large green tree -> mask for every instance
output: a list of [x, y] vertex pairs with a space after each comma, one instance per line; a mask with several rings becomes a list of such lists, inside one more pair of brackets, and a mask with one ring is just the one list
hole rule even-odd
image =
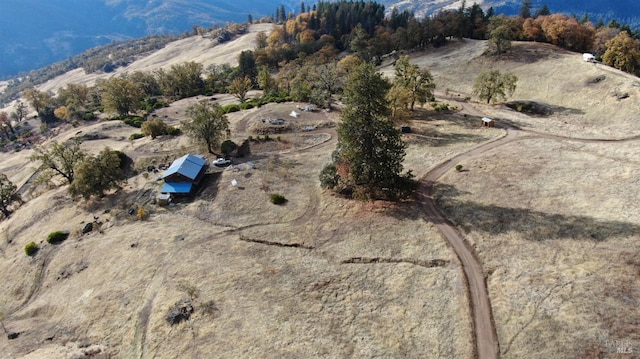
[[47, 123], [54, 122], [56, 119], [53, 113], [53, 97], [47, 92], [41, 91], [34, 88], [31, 88], [24, 91], [23, 96], [26, 100], [34, 109], [37, 113], [38, 116], [43, 123]]
[[9, 207], [12, 203], [21, 201], [19, 194], [17, 192], [17, 186], [11, 182], [5, 174], [0, 173], [0, 211], [6, 218], [11, 214]]
[[102, 150], [97, 156], [89, 156], [75, 166], [75, 179], [69, 187], [69, 191], [73, 198], [81, 196], [85, 199], [89, 199], [92, 196], [104, 197], [105, 191], [119, 188], [126, 178], [123, 169], [126, 156], [121, 152], [112, 150], [107, 147]]
[[230, 134], [229, 123], [224, 111], [220, 105], [216, 103], [212, 103], [206, 100], [202, 100], [187, 109], [187, 114], [191, 119], [181, 122], [182, 130], [196, 142], [205, 145], [209, 153], [215, 154], [214, 149], [218, 148], [223, 139], [227, 138]]
[[180, 98], [186, 98], [200, 93], [204, 88], [204, 82], [201, 76], [202, 74], [203, 68], [202, 64], [194, 62], [184, 62], [186, 63], [172, 65], [168, 71], [161, 69], [156, 72], [158, 83], [163, 94], [169, 96]]
[[140, 104], [144, 96], [144, 94], [140, 87], [124, 76], [119, 77], [113, 77], [107, 80], [99, 82], [98, 85], [100, 87], [101, 93], [102, 104], [104, 107], [105, 111], [118, 114], [120, 116], [126, 116], [131, 112], [140, 108]]
[[616, 35], [613, 39], [609, 40], [606, 44], [607, 49], [603, 55], [602, 58], [603, 63], [629, 73], [638, 74], [640, 73], [640, 41], [631, 37], [625, 30]]
[[492, 55], [499, 55], [508, 52], [511, 48], [511, 41], [517, 36], [517, 32], [522, 30], [522, 26], [518, 20], [502, 15], [492, 17], [489, 21], [488, 30], [489, 34], [488, 47], [488, 53]]
[[515, 92], [517, 80], [517, 76], [510, 73], [503, 73], [498, 70], [489, 70], [483, 72], [476, 78], [472, 92], [482, 100], [486, 100], [488, 104], [492, 102], [496, 102], [499, 100], [506, 100], [506, 98], [511, 96]]
[[422, 105], [423, 104], [433, 99], [433, 91], [435, 88], [435, 83], [433, 82], [433, 78], [429, 70], [425, 68], [422, 69], [417, 65], [409, 63], [409, 57], [405, 55], [399, 58], [394, 66], [395, 72], [395, 76], [394, 86], [399, 86], [405, 88], [411, 94], [410, 101], [410, 110], [413, 111], [416, 102]]
[[238, 77], [246, 77], [250, 79], [252, 84], [255, 84], [257, 81], [258, 70], [254, 53], [253, 51], [247, 50], [240, 53], [238, 57]]
[[34, 153], [30, 158], [31, 161], [41, 161], [41, 169], [46, 173], [62, 175], [70, 185], [74, 181], [75, 173], [75, 166], [85, 159], [86, 155], [85, 151], [80, 148], [80, 142], [76, 140], [72, 140], [64, 143], [59, 143], [53, 140], [47, 147], [39, 146], [34, 148]]
[[402, 162], [405, 156], [405, 145], [401, 139], [400, 131], [396, 129], [387, 117], [390, 112], [387, 93], [392, 86], [372, 64], [365, 63], [350, 71], [344, 91], [344, 99], [347, 104], [342, 115], [342, 121], [338, 127], [338, 145], [333, 157], [334, 161], [323, 170], [320, 177], [323, 186], [345, 193], [352, 193], [356, 198], [367, 199], [396, 199], [406, 196], [414, 187], [410, 174], [402, 176], [403, 167]]

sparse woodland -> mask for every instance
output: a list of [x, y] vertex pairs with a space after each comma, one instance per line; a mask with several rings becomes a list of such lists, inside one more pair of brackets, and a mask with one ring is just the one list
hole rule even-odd
[[[586, 69], [578, 78], [585, 96], [553, 105], [523, 101], [495, 107], [521, 89], [520, 98], [536, 98], [537, 83], [548, 68], [517, 56], [539, 56], [565, 72], [574, 65], [550, 44], [574, 52], [592, 52], [601, 63], [632, 74], [640, 74], [639, 34], [614, 21], [606, 25], [551, 12], [545, 7], [531, 12], [531, 2], [525, 0], [519, 17], [508, 17], [474, 4], [422, 19], [396, 9], [385, 19], [385, 7], [373, 2], [321, 2], [287, 14], [283, 5], [273, 17], [257, 20], [277, 24], [270, 33], [258, 32], [253, 48], [238, 52], [237, 65], [206, 65], [192, 61], [153, 70], [116, 75], [91, 85], [68, 84], [55, 93], [38, 90], [35, 85], [74, 67], [108, 73], [133, 61], [138, 54], [159, 48], [178, 37], [152, 37], [95, 49], [11, 83], [2, 101], [22, 95], [16, 113], [0, 112], [1, 156], [30, 150], [29, 162], [6, 164], [10, 171], [28, 163], [36, 173], [26, 183], [38, 188], [24, 203], [17, 186], [0, 172], [0, 222], [5, 238], [0, 245], [0, 268], [17, 279], [0, 283], [0, 325], [20, 353], [30, 353], [36, 345], [46, 358], [49, 346], [98, 357], [203, 357], [215, 351], [222, 357], [294, 356], [359, 357], [472, 357], [477, 354], [471, 306], [461, 256], [444, 241], [438, 225], [454, 226], [479, 269], [490, 298], [501, 357], [603, 357], [610, 353], [609, 340], [636, 340], [639, 232], [638, 205], [629, 193], [637, 192], [638, 156], [635, 150], [637, 126], [629, 121], [630, 112], [615, 112], [639, 96], [630, 76], [575, 60]], [[196, 149], [235, 165], [207, 173], [197, 197], [166, 207], [149, 205], [161, 181], [157, 174], [177, 155]], [[219, 45], [245, 34], [246, 24], [231, 24], [224, 28], [194, 27], [193, 33]], [[466, 47], [463, 37], [473, 39], [474, 71], [467, 72], [466, 62], [443, 55], [448, 46]], [[456, 65], [433, 71], [412, 56], [429, 51]], [[290, 128], [292, 103], [310, 104], [303, 116], [325, 120]], [[92, 154], [82, 148], [82, 141], [114, 141], [133, 153], [96, 143]], [[548, 83], [543, 96], [560, 98], [569, 90], [561, 84]], [[436, 82], [449, 74], [464, 85], [451, 91]], [[483, 128], [477, 122], [485, 114], [494, 115], [501, 128]], [[435, 221], [425, 213], [425, 203], [431, 203], [447, 216]], [[432, 183], [426, 179], [444, 164], [457, 170], [443, 171]], [[528, 65], [537, 72], [529, 77], [513, 74]], [[16, 218], [23, 206], [40, 211]], [[40, 127], [34, 129], [27, 114], [35, 112]], [[258, 132], [254, 124], [283, 132]], [[501, 69], [477, 70], [488, 63]], [[102, 130], [115, 134], [110, 138], [99, 137]]]
[[[409, 51], [446, 45], [450, 38], [489, 39], [489, 54], [500, 56], [508, 54], [512, 41], [532, 41], [547, 42], [574, 51], [591, 51], [604, 63], [631, 73], [640, 71], [640, 42], [630, 29], [613, 21], [607, 25], [550, 13], [544, 7], [531, 15], [531, 2], [524, 1], [519, 17], [509, 17], [494, 14], [493, 9], [484, 10], [478, 5], [440, 12], [433, 17], [418, 19], [408, 12], [393, 11], [388, 19], [384, 17], [384, 7], [373, 2], [320, 2], [311, 8], [302, 4], [299, 14], [285, 14], [282, 7], [277, 9], [275, 18], [267, 19], [281, 23], [269, 34], [259, 34], [254, 49], [241, 52], [237, 67], [215, 66], [205, 69], [197, 62], [189, 62], [148, 73], [137, 72], [100, 81], [93, 87], [70, 84], [55, 96], [29, 86], [59, 73], [54, 70], [45, 76], [32, 75], [28, 83], [16, 80], [5, 94], [5, 99], [24, 88], [23, 98], [35, 110], [42, 122], [42, 131], [61, 121], [77, 124], [95, 119], [97, 112], [104, 112], [135, 127], [141, 127], [149, 113], [171, 101], [202, 94], [231, 92], [240, 100], [240, 106], [232, 105], [222, 110], [229, 112], [255, 107], [265, 103], [289, 100], [314, 103], [321, 107], [331, 107], [331, 96], [341, 94], [351, 59], [379, 62], [386, 56], [397, 51]], [[389, 94], [392, 118], [399, 119], [412, 111], [416, 102], [423, 104], [429, 100], [435, 84], [431, 81], [428, 69], [408, 67], [407, 58], [399, 58], [399, 63], [404, 65], [396, 70], [397, 81]], [[134, 55], [163, 46], [172, 37], [151, 37], [88, 51], [71, 62], [89, 72], [101, 70], [106, 72], [130, 62]], [[38, 132], [19, 125], [25, 115], [23, 105], [17, 113], [2, 113], [5, 146], [30, 146], [38, 142]], [[211, 37], [211, 41], [224, 42], [246, 31], [241, 25], [233, 24], [221, 29], [205, 29], [197, 27], [193, 34]], [[499, 93], [513, 92], [515, 85], [513, 80], [509, 88], [476, 90], [480, 98], [489, 102], [507, 97]], [[263, 90], [263, 98], [246, 102], [246, 93], [254, 87]], [[170, 133], [156, 120], [153, 132], [148, 125], [141, 134]], [[353, 54], [337, 62], [337, 54], [346, 50]], [[98, 65], [105, 54], [109, 52], [109, 63]], [[15, 129], [10, 119], [17, 119]], [[136, 47], [139, 52], [135, 54], [130, 51]], [[497, 93], [487, 95], [486, 91]]]

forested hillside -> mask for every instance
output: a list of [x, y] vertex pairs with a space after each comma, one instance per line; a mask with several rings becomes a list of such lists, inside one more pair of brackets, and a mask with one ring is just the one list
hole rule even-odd
[[[0, 79], [42, 67], [71, 57], [89, 48], [151, 35], [178, 34], [193, 30], [195, 26], [207, 28], [217, 25], [222, 27], [228, 22], [244, 22], [250, 16], [255, 20], [265, 17], [280, 21], [307, 11], [318, 3], [314, 1], [281, 0], [277, 1], [181, 1], [175, 0], [149, 1], [133, 0], [129, 1], [37, 0], [26, 1], [16, 0], [0, 1], [0, 12], [4, 15], [0, 25], [0, 53], [4, 57], [0, 70]], [[574, 14], [579, 18], [586, 18], [595, 23], [599, 21], [607, 23], [614, 19], [621, 24], [628, 24], [633, 28], [640, 26], [640, 3], [633, 0], [624, 0], [612, 2], [548, 0], [531, 2], [531, 12], [535, 13], [545, 6], [553, 13]], [[388, 16], [394, 8], [399, 12], [408, 11], [421, 18], [439, 11], [471, 7], [476, 2], [466, 1], [436, 1], [432, 0], [410, 1], [383, 0], [378, 3], [383, 6], [382, 14]], [[476, 1], [485, 12], [512, 15], [518, 14], [524, 0], [512, 1], [481, 0]], [[337, 12], [338, 17], [346, 15]]]
[[180, 34], [192, 30], [194, 26], [208, 27], [225, 25], [229, 22], [245, 22], [249, 14], [256, 18], [272, 15], [280, 5], [284, 5], [287, 13], [299, 9], [300, 1], [214, 1], [172, 0], [150, 1], [139, 0], [117, 1], [95, 0], [5, 0], [0, 2], [0, 12], [3, 16], [0, 26], [0, 53], [3, 59], [0, 69], [0, 78], [39, 68], [73, 56], [89, 48], [151, 35]]

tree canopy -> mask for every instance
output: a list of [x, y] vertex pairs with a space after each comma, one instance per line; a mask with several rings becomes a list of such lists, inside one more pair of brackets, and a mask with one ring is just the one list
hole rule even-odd
[[625, 30], [619, 33], [612, 39], [607, 42], [607, 49], [602, 57], [603, 63], [624, 71], [635, 74], [640, 74], [640, 41], [632, 38], [629, 35]]
[[30, 161], [41, 161], [41, 169], [45, 172], [60, 175], [66, 179], [69, 184], [73, 183], [75, 176], [75, 166], [81, 162], [86, 156], [86, 152], [80, 148], [80, 142], [76, 140], [71, 140], [64, 143], [59, 143], [54, 140], [47, 147], [41, 146], [37, 146], [33, 149], [35, 153], [30, 157]]
[[405, 55], [399, 58], [394, 66], [395, 72], [395, 76], [394, 86], [398, 86], [407, 90], [410, 95], [409, 100], [409, 107], [412, 112], [416, 102], [422, 105], [433, 98], [433, 91], [435, 88], [435, 83], [433, 82], [433, 78], [429, 70], [425, 68], [422, 69], [417, 65], [409, 63], [409, 57]]
[[391, 111], [386, 97], [391, 85], [372, 64], [363, 63], [350, 72], [344, 89], [344, 98], [347, 105], [343, 112], [342, 121], [338, 127], [338, 145], [333, 157], [333, 162], [325, 167], [320, 176], [321, 183], [325, 187], [363, 199], [396, 199], [404, 197], [414, 189], [410, 175], [401, 175], [403, 167], [402, 162], [405, 155], [405, 144], [401, 141], [400, 131], [396, 129], [387, 117]]
[[9, 207], [12, 203], [21, 201], [20, 197], [17, 193], [17, 186], [11, 182], [5, 174], [0, 173], [0, 212], [7, 218], [11, 213]]
[[501, 100], [504, 100], [512, 95], [516, 88], [517, 79], [516, 75], [509, 73], [503, 73], [498, 70], [488, 70], [479, 74], [475, 81], [473, 89], [473, 93], [481, 99], [487, 101], [487, 104]]
[[125, 181], [125, 175], [123, 169], [126, 156], [121, 152], [112, 150], [106, 146], [97, 156], [89, 156], [76, 165], [75, 170], [75, 179], [69, 187], [69, 192], [73, 198], [81, 196], [86, 200], [93, 196], [103, 197], [106, 191], [120, 188], [120, 184]]
[[102, 101], [105, 111], [115, 113], [121, 116], [126, 116], [132, 111], [139, 109], [141, 100], [142, 100], [144, 95], [140, 87], [124, 76], [119, 77], [114, 77], [104, 81], [99, 82], [99, 86], [102, 94]]
[[191, 119], [181, 122], [182, 130], [196, 142], [205, 145], [209, 153], [215, 154], [214, 149], [218, 149], [223, 139], [227, 138], [230, 132], [229, 127], [229, 123], [223, 108], [219, 104], [210, 102], [206, 100], [202, 100], [187, 109], [187, 114]]
[[237, 97], [240, 102], [243, 103], [246, 101], [247, 94], [252, 87], [252, 80], [248, 77], [238, 77], [231, 81], [229, 85], [227, 90], [236, 97]]

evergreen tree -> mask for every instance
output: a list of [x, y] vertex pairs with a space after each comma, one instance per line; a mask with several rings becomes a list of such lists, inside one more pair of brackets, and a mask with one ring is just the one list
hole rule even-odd
[[530, 18], [531, 16], [531, 12], [532, 4], [531, 0], [523, 0], [519, 13], [519, 16], [525, 19]]
[[551, 14], [551, 12], [547, 4], [543, 4], [543, 5], [540, 9], [536, 11], [535, 16], [536, 18], [540, 16], [547, 16]]
[[342, 116], [342, 121], [338, 128], [338, 146], [333, 156], [334, 162], [326, 166], [320, 175], [322, 186], [363, 199], [397, 199], [407, 196], [415, 187], [411, 174], [401, 175], [406, 145], [401, 141], [400, 131], [394, 127], [387, 117], [391, 113], [386, 95], [392, 85], [377, 70], [373, 64], [363, 63], [352, 70], [349, 74], [344, 92], [344, 98], [347, 104]]
[[255, 84], [257, 80], [257, 76], [258, 72], [254, 52], [249, 50], [240, 52], [238, 59], [238, 71], [237, 76], [249, 78], [252, 84]]

